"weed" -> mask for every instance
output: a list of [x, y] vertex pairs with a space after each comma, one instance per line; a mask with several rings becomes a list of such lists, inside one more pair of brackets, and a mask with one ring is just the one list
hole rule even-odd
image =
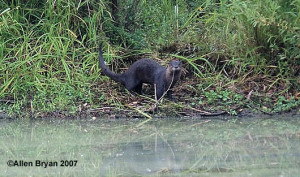
[[[88, 103], [96, 107], [108, 103], [121, 104], [121, 100], [101, 89], [108, 86], [106, 80], [100, 74], [97, 61], [97, 47], [100, 39], [112, 54], [108, 58], [117, 57], [121, 59], [111, 63], [118, 66], [123, 62], [126, 68], [132, 61], [128, 63], [122, 60], [125, 56], [123, 51], [141, 54], [150, 53], [157, 59], [156, 53], [161, 53], [162, 59], [166, 61], [164, 48], [172, 46], [171, 55], [183, 61], [190, 76], [196, 77], [205, 83], [195, 83], [204, 87], [197, 95], [204, 93], [206, 101], [199, 102], [214, 105], [242, 104], [243, 100], [239, 94], [227, 91], [226, 86], [235, 80], [246, 80], [251, 77], [260, 78], [256, 83], [259, 87], [263, 88], [267, 82], [271, 91], [275, 86], [279, 96], [285, 93], [299, 92], [299, 69], [300, 63], [299, 32], [300, 24], [298, 16], [300, 5], [297, 0], [286, 1], [282, 0], [277, 1], [269, 0], [262, 2], [258, 0], [236, 0], [228, 1], [198, 0], [194, 1], [178, 0], [149, 1], [120, 1], [117, 14], [112, 14], [110, 1], [71, 0], [67, 1], [58, 0], [40, 1], [33, 0], [27, 1], [21, 1], [17, 0], [9, 1], [0, 0], [0, 99], [14, 101], [13, 105], [4, 104], [5, 110], [18, 111], [33, 104], [34, 109], [49, 111], [56, 109], [76, 109], [77, 104]], [[292, 108], [298, 101], [295, 97], [293, 101], [279, 101], [276, 105], [275, 112]], [[223, 83], [215, 86], [214, 91], [207, 92], [214, 83]], [[240, 87], [248, 90], [246, 83]]]
[[300, 100], [296, 100], [293, 96], [289, 99], [287, 99], [283, 96], [279, 96], [279, 97], [276, 103], [275, 104], [274, 109], [271, 111], [275, 113], [281, 112], [288, 111], [295, 107], [300, 106]]

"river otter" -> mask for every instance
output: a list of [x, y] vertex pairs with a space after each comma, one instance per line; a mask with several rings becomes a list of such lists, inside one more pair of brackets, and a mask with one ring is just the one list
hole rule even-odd
[[159, 100], [164, 94], [167, 90], [167, 95], [169, 99], [173, 99], [171, 92], [169, 89], [173, 87], [180, 77], [181, 71], [181, 62], [176, 60], [172, 60], [169, 64], [167, 68], [164, 67], [153, 60], [148, 58], [141, 59], [135, 62], [122, 74], [118, 74], [113, 72], [105, 65], [103, 57], [103, 53], [100, 46], [99, 49], [99, 62], [102, 72], [113, 80], [120, 83], [125, 86], [126, 89], [130, 91], [134, 91], [140, 94], [142, 93], [142, 84], [147, 83], [156, 86], [156, 99]]

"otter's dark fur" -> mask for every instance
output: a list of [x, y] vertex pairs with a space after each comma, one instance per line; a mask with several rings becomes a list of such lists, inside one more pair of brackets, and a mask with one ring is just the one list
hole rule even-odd
[[[167, 91], [168, 98], [172, 99], [171, 93], [168, 89], [173, 87], [180, 77], [181, 71], [181, 65], [180, 61], [172, 60], [169, 64], [167, 68], [166, 68], [159, 64], [155, 61], [147, 58], [141, 59], [135, 62], [122, 74], [118, 74], [113, 72], [105, 65], [103, 57], [103, 53], [100, 46], [99, 51], [99, 59], [100, 67], [105, 75], [109, 77], [113, 80], [120, 83], [125, 86], [126, 89], [130, 91], [134, 91], [140, 94], [142, 93], [142, 84], [145, 83], [156, 85], [156, 98], [159, 100], [163, 95]], [[170, 86], [171, 82], [173, 84]]]

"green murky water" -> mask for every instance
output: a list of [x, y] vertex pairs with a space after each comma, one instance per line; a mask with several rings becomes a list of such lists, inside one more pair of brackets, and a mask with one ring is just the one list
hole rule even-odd
[[282, 177], [289, 176], [300, 176], [300, 116], [296, 117], [275, 117], [267, 119], [260, 118], [242, 119], [230, 119], [226, 121], [210, 119], [158, 119], [149, 121], [141, 120], [59, 120], [55, 119], [47, 121], [13, 120], [15, 121], [0, 120], [0, 176], [110, 176], [223, 176], [278, 176]]

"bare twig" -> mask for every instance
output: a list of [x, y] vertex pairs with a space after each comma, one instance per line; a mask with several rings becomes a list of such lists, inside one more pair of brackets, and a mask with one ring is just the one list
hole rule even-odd
[[174, 73], [173, 71], [172, 79], [170, 84], [168, 88], [158, 100], [157, 99], [156, 92], [157, 94], [156, 84], [154, 84], [155, 94], [155, 101], [156, 101], [154, 105], [154, 108], [158, 108], [156, 107], [160, 104], [159, 103], [167, 93], [170, 89], [174, 80], [175, 71]]
[[124, 105], [127, 106], [129, 108], [134, 110], [145, 117], [149, 119], [152, 119], [152, 117], [146, 113], [142, 111], [139, 109], [133, 107], [127, 104]]

